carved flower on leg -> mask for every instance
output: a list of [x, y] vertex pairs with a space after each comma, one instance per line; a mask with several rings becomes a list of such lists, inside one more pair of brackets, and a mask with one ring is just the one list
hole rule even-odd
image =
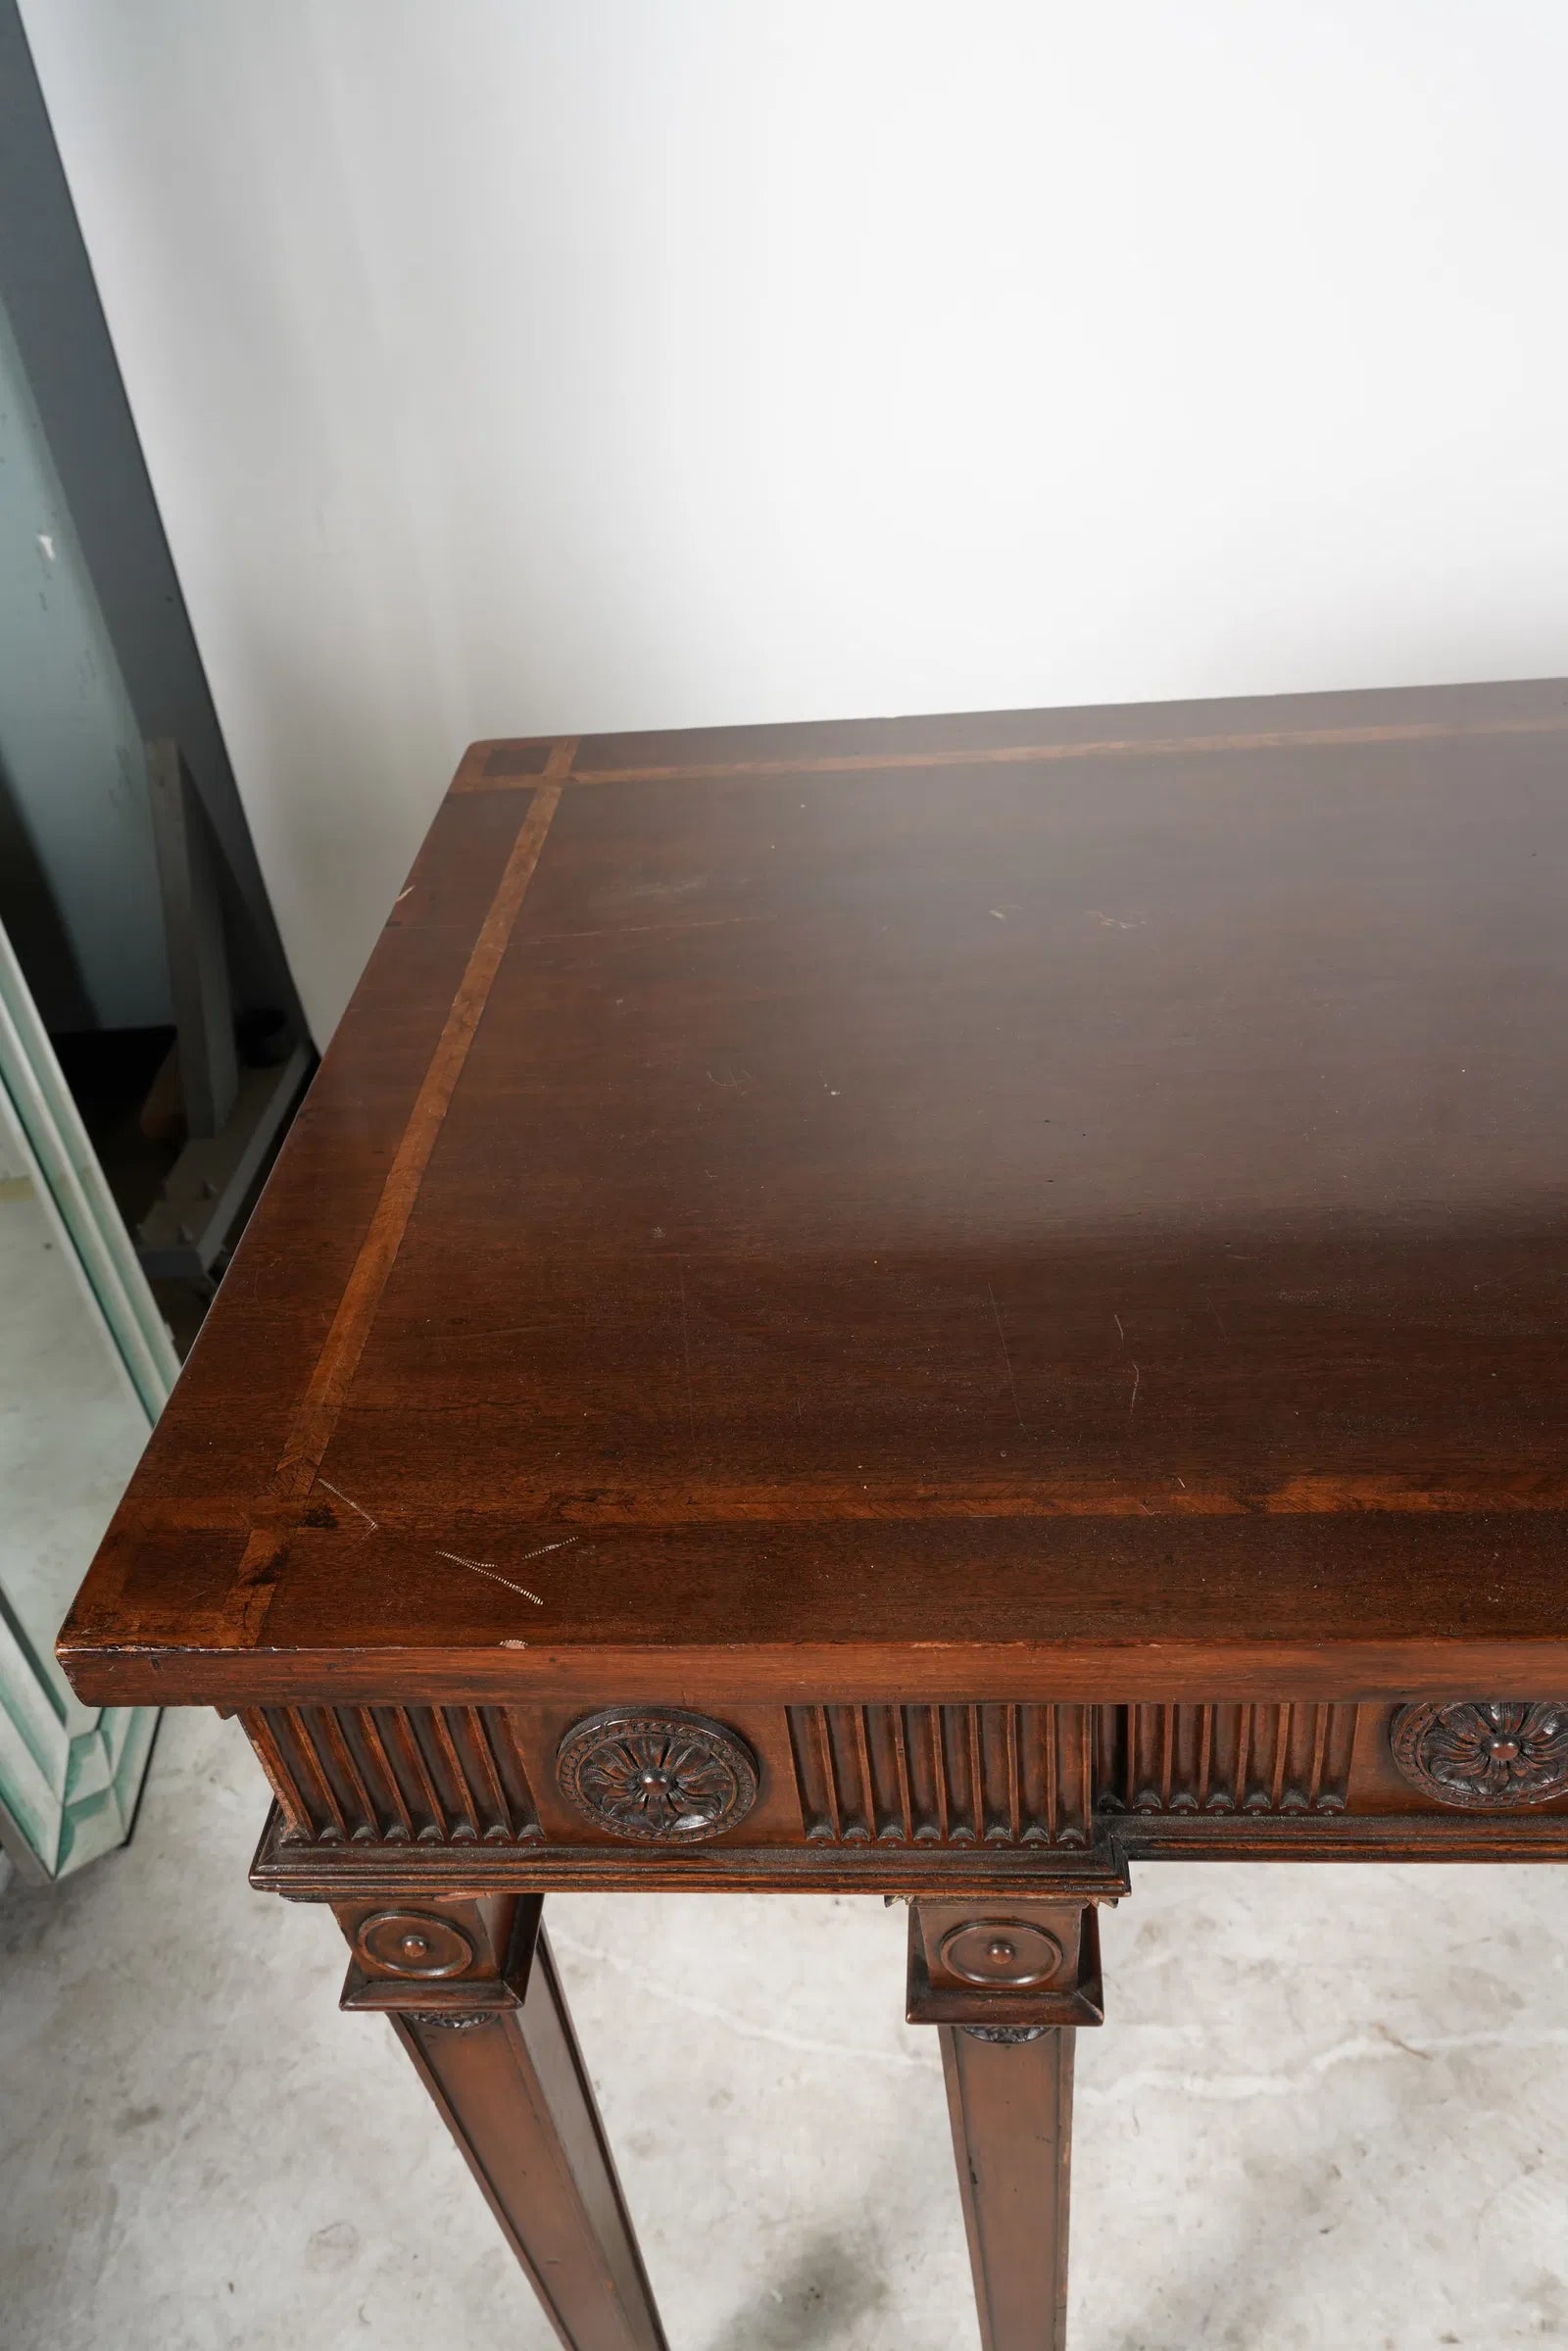
[[611, 1710], [574, 1727], [562, 1743], [556, 1768], [564, 1792], [589, 1819], [618, 1835], [653, 1840], [682, 1841], [720, 1833], [742, 1819], [755, 1800], [758, 1786], [755, 1760], [736, 1735], [702, 1717]]
[[1543, 1803], [1568, 1793], [1568, 1701], [1474, 1701], [1445, 1705], [1428, 1703], [1406, 1707], [1396, 1716], [1391, 1731], [1392, 1753], [1404, 1776], [1425, 1793], [1446, 1804], [1479, 1809], [1501, 1809]]

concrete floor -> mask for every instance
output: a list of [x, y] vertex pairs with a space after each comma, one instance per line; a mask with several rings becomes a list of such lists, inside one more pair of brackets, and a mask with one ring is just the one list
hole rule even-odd
[[[1138, 1870], [1133, 1901], [1104, 1922], [1108, 2026], [1080, 2036], [1072, 2351], [1413, 2351], [1568, 2342], [1568, 1876], [1551, 1870], [1163, 1868]], [[133, 1845], [51, 1892], [12, 1884], [0, 1897], [0, 2345], [14, 2351], [429, 2351], [481, 2342], [538, 2351], [554, 2340], [385, 2025], [335, 2013], [344, 1951], [330, 1919], [246, 1888], [265, 1794], [240, 1735], [207, 1716], [167, 1718]], [[553, 1931], [675, 2351], [949, 2351], [976, 2342], [935, 2043], [901, 2023], [904, 1921], [872, 1900], [576, 1896], [552, 1901]]]

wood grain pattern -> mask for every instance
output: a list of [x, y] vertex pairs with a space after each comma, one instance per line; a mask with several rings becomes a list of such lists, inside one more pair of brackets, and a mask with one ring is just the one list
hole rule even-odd
[[1065, 2351], [1073, 2074], [1076, 2034], [1071, 2028], [1049, 2028], [1025, 2039], [988, 2037], [985, 2029], [939, 2028], [952, 2132], [977, 2306], [982, 2351]]
[[[1568, 1685], [1560, 1570], [1568, 1508], [1557, 1430], [1567, 1408], [1568, 807], [1558, 786], [1568, 691], [1550, 682], [1090, 712], [1009, 713], [474, 749], [461, 780], [527, 791], [464, 790], [449, 797], [61, 1641], [83, 1695], [254, 1703], [644, 1703], [915, 1704], [1301, 1705], [1547, 1694]], [[873, 1842], [904, 1816], [898, 1787], [874, 1789]], [[1277, 1798], [1327, 1803], [1289, 1756]], [[1274, 1801], [1268, 1772], [1239, 1801]]]

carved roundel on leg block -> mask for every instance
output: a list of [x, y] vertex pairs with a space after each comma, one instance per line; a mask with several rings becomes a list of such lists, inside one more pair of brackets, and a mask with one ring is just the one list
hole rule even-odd
[[1470, 1809], [1502, 1810], [1544, 1803], [1568, 1794], [1568, 1700], [1527, 1701], [1476, 1701], [1445, 1704], [1426, 1702], [1406, 1706], [1395, 1717], [1390, 1734], [1393, 1758], [1404, 1778], [1422, 1793], [1446, 1805]]
[[683, 1843], [719, 1835], [742, 1822], [757, 1800], [759, 1782], [756, 1759], [738, 1735], [710, 1719], [676, 1711], [612, 1708], [590, 1716], [567, 1731], [555, 1760], [559, 1786], [571, 1804], [596, 1827], [630, 1839]]
[[370, 1969], [397, 1977], [435, 1981], [461, 1976], [472, 1965], [475, 1955], [473, 1943], [462, 1928], [445, 1916], [412, 1910], [388, 1909], [362, 1920], [354, 1937], [355, 1956]]
[[970, 1921], [948, 1933], [940, 1944], [940, 1962], [961, 1982], [985, 1988], [1002, 1987], [1026, 1989], [1050, 1984], [1061, 1972], [1065, 1953], [1056, 1938], [1036, 1923], [1005, 1918]]

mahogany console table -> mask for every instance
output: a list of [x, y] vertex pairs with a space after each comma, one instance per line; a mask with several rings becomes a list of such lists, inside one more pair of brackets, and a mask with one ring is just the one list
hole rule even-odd
[[1102, 2014], [1095, 1914], [1140, 1858], [1568, 1859], [1568, 686], [1527, 685], [475, 745], [465, 759], [60, 1643], [84, 1697], [238, 1710], [274, 1791], [255, 1882], [333, 1908], [352, 1948], [344, 2004], [387, 2012], [567, 2345], [651, 2351], [664, 2339], [539, 1920], [552, 1887], [880, 1891], [909, 1899], [908, 2014], [938, 2029], [987, 2351], [1061, 2345], [1073, 2037]]

